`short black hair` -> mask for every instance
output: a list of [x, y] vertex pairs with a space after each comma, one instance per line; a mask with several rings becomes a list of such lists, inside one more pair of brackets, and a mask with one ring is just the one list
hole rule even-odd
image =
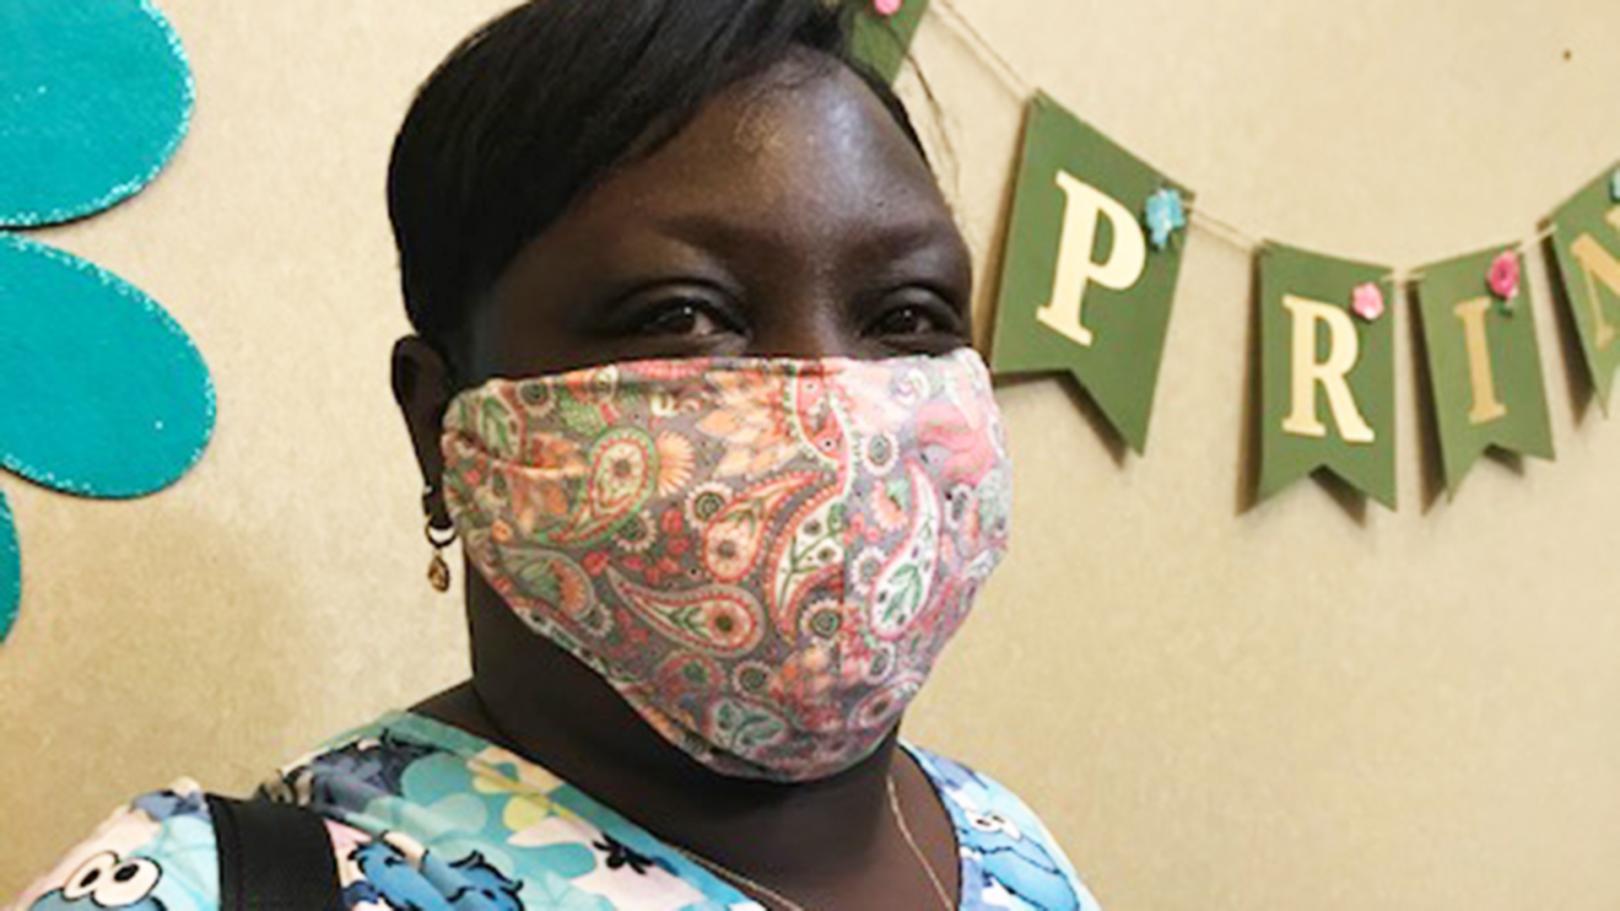
[[919, 151], [923, 146], [901, 102], [883, 79], [852, 55], [850, 36], [855, 9], [848, 0], [529, 0], [482, 27], [459, 45], [421, 87], [396, 139], [388, 176], [388, 202], [398, 250], [406, 309], [415, 330], [447, 355], [473, 306], [527, 243], [565, 212], [571, 202], [614, 167], [668, 140], [717, 92], [809, 49], [848, 67], [868, 85]]

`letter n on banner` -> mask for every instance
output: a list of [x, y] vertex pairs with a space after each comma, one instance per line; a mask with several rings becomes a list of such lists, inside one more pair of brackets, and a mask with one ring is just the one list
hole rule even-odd
[[[1394, 358], [1393, 316], [1384, 305], [1392, 291], [1388, 268], [1344, 261], [1270, 243], [1260, 251], [1261, 451], [1258, 498], [1262, 501], [1318, 469], [1325, 469], [1392, 510], [1396, 507]], [[1380, 296], [1352, 310], [1358, 287], [1375, 286]]]
[[1452, 496], [1479, 456], [1492, 446], [1550, 460], [1554, 458], [1552, 433], [1534, 320], [1523, 283], [1516, 280], [1513, 297], [1497, 297], [1486, 281], [1494, 262], [1505, 254], [1518, 260], [1517, 276], [1523, 274], [1523, 260], [1509, 246], [1455, 258], [1423, 268], [1418, 292], [1419, 308], [1446, 486]]
[[1072, 374], [1131, 448], [1140, 453], [1144, 448], [1181, 258], [1181, 238], [1172, 232], [1163, 248], [1151, 244], [1142, 223], [1149, 198], [1164, 189], [1190, 203], [1190, 194], [1071, 114], [1051, 98], [1040, 93], [1031, 103], [1004, 262], [992, 351], [992, 368], [1000, 375], [1061, 371]]
[[1606, 414], [1615, 371], [1620, 367], [1620, 177], [1605, 175], [1584, 188], [1552, 216], [1553, 228], [1552, 242], [1567, 304], [1571, 310], [1585, 358], [1600, 405]]

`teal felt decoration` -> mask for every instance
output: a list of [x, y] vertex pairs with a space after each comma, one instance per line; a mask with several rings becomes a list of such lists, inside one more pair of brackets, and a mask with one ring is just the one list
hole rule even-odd
[[1187, 222], [1186, 213], [1181, 193], [1174, 188], [1167, 187], [1160, 189], [1150, 196], [1145, 205], [1144, 222], [1149, 231], [1150, 242], [1156, 250], [1163, 250], [1168, 246], [1175, 232], [1185, 229]]
[[[175, 482], [198, 460], [212, 434], [215, 417], [214, 387], [203, 359], [180, 326], [149, 296], [101, 266], [17, 234], [0, 231], [0, 467], [48, 488], [85, 497], [128, 498], [154, 493]], [[185, 135], [195, 96], [189, 69], [174, 30], [147, 0], [0, 0], [0, 228], [52, 224], [94, 214], [139, 192], [162, 170]], [[0, 642], [5, 640], [16, 619], [21, 593], [20, 554], [10, 508], [0, 496]]]
[[0, 642], [5, 640], [15, 622], [20, 598], [20, 555], [8, 505], [4, 495], [0, 492]]
[[0, 385], [6, 404], [0, 411], [0, 466], [54, 490], [100, 498], [128, 498], [152, 493], [174, 482], [197, 461], [210, 436], [214, 414], [213, 393], [205, 363], [182, 329], [158, 304], [134, 286], [92, 263], [18, 235], [0, 233]]
[[22, 227], [63, 222], [96, 213], [138, 192], [158, 174], [184, 138], [194, 100], [192, 76], [180, 43], [168, 21], [146, 0], [0, 0], [0, 226]]

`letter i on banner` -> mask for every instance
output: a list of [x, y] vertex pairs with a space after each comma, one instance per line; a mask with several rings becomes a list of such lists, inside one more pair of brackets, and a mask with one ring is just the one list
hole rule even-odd
[[1601, 407], [1607, 412], [1616, 369], [1620, 367], [1620, 169], [1587, 185], [1552, 216], [1553, 230], [1552, 240], [1566, 304], [1570, 307], [1587, 365]]
[[1392, 510], [1396, 505], [1394, 362], [1394, 321], [1387, 305], [1392, 293], [1389, 268], [1336, 259], [1277, 244], [1268, 244], [1260, 251], [1261, 427], [1261, 460], [1258, 498], [1264, 500], [1318, 469], [1325, 469]]
[[997, 375], [1066, 371], [1073, 375], [1130, 447], [1140, 454], [1144, 449], [1181, 258], [1189, 194], [1043, 94], [1031, 101], [1016, 194], [1003, 264], [991, 363]]
[[1492, 446], [1550, 460], [1554, 458], [1551, 426], [1533, 316], [1522, 281], [1523, 261], [1515, 247], [1504, 247], [1455, 258], [1423, 268], [1418, 301], [1446, 486], [1452, 496], [1479, 456]]

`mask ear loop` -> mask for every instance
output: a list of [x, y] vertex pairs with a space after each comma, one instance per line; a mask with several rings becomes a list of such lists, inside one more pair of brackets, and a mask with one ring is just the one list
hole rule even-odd
[[458, 530], [453, 526], [447, 529], [436, 528], [434, 524], [430, 504], [436, 492], [434, 485], [429, 484], [424, 487], [423, 498], [423, 509], [427, 517], [424, 527], [424, 535], [434, 552], [429, 564], [426, 575], [430, 584], [436, 592], [445, 593], [450, 589], [452, 578], [449, 565], [443, 556], [444, 550], [454, 544], [458, 538]]

